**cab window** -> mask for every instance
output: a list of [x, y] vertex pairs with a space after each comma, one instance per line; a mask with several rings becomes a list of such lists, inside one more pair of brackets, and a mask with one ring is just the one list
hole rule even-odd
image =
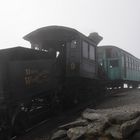
[[88, 58], [88, 43], [84, 41], [82, 43], [82, 50], [83, 56], [84, 58]]
[[89, 48], [90, 49], [89, 52], [89, 57], [91, 60], [95, 60], [95, 50], [94, 46], [90, 45]]

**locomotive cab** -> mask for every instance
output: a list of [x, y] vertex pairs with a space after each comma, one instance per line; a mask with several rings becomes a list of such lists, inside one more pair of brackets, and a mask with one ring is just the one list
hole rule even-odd
[[50, 56], [50, 57], [55, 58], [61, 60], [62, 65], [65, 70], [66, 77], [83, 77], [92, 79], [96, 79], [97, 77], [97, 69], [96, 54], [96, 50], [97, 44], [103, 39], [97, 33], [93, 33], [88, 37], [87, 37], [81, 33], [74, 29], [66, 27], [58, 26], [47, 26], [49, 27], [44, 27], [36, 30], [30, 33], [24, 37], [25, 40], [30, 41], [31, 45], [31, 48], [49, 52]]
[[[63, 101], [68, 104], [71, 104], [71, 101], [77, 103], [77, 100], [82, 100], [86, 98], [90, 98], [94, 96], [96, 96], [97, 97], [101, 95], [96, 95], [97, 92], [95, 92], [96, 89], [98, 84], [97, 79], [98, 79], [97, 74], [97, 58], [96, 53], [97, 45], [102, 39], [103, 38], [96, 33], [91, 33], [88, 37], [84, 35], [76, 30], [71, 28], [60, 26], [47, 26], [49, 27], [44, 27], [36, 30], [28, 34], [24, 37], [24, 39], [30, 42], [33, 49], [39, 49], [37, 50], [47, 51], [51, 56], [50, 55], [51, 58], [56, 60], [55, 67], [56, 68], [53, 72], [54, 77], [59, 77], [63, 91], [60, 93], [64, 93], [64, 99]], [[90, 91], [90, 95], [88, 95], [87, 91]]]

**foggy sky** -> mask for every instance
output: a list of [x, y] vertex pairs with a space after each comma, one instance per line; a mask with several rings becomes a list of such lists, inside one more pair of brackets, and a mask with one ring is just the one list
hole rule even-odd
[[139, 58], [140, 58], [140, 0], [0, 0], [0, 49], [18, 46], [30, 47], [30, 44], [22, 39], [23, 36], [36, 29], [41, 27], [53, 25], [59, 25], [71, 27], [76, 29], [86, 35], [87, 35], [91, 32], [97, 32], [103, 37], [103, 41], [99, 45], [115, 45], [129, 52]]

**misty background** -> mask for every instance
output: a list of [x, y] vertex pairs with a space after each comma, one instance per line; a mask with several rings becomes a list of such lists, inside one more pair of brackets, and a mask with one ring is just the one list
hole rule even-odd
[[53, 25], [59, 25], [74, 28], [79, 31], [86, 35], [92, 32], [97, 32], [104, 38], [99, 45], [114, 45], [123, 49], [129, 52], [136, 57], [140, 58], [140, 0], [0, 0], [0, 49], [13, 47], [17, 46], [30, 47], [30, 44], [22, 39], [23, 36], [36, 29], [41, 27]]

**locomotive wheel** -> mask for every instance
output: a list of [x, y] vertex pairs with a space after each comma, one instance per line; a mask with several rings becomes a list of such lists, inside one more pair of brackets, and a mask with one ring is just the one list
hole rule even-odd
[[14, 125], [14, 132], [17, 136], [18, 135], [24, 134], [29, 127], [30, 125], [29, 126], [30, 122], [29, 124], [29, 118], [27, 113], [22, 111], [16, 116], [16, 117]]

